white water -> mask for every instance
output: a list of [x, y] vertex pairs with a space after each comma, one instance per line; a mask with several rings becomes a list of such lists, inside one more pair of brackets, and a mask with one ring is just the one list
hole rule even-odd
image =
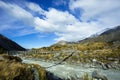
[[[46, 68], [46, 70], [51, 72], [55, 74], [53, 75], [55, 75], [63, 79], [65, 79], [71, 76], [72, 77], [74, 77], [81, 78], [84, 73], [88, 73], [90, 76], [91, 74], [94, 70], [96, 70], [100, 73], [106, 76], [107, 76], [108, 80], [120, 80], [120, 71], [116, 70], [106, 70], [91, 68], [86, 68], [78, 66], [64, 64], [63, 66], [62, 64], [60, 65], [54, 66], [50, 68]], [[26, 63], [31, 63], [38, 64], [44, 67], [48, 67], [54, 65], [54, 63], [46, 62], [38, 60], [30, 59], [23, 59], [23, 62]]]

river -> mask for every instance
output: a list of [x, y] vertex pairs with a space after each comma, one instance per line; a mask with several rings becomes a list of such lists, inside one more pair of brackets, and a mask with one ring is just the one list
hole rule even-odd
[[[106, 70], [94, 68], [87, 68], [73, 65], [65, 64], [62, 64], [48, 68], [45, 69], [48, 71], [49, 71], [55, 75], [61, 78], [62, 79], [67, 79], [71, 77], [75, 78], [79, 80], [83, 75], [84, 73], [88, 73], [90, 76], [92, 72], [96, 70], [101, 74], [106, 76], [108, 79], [109, 80], [120, 80], [120, 70], [116, 70], [112, 69]], [[30, 63], [38, 64], [44, 67], [48, 67], [54, 65], [54, 63], [50, 62], [40, 61], [42, 60], [29, 59], [23, 58], [23, 62], [25, 63], [32, 64]]]

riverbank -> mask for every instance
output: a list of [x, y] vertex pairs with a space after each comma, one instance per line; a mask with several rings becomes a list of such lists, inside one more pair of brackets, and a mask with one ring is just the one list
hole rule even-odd
[[45, 69], [39, 65], [35, 64], [28, 64], [22, 63], [22, 59], [16, 56], [2, 55], [0, 55], [0, 80], [48, 80], [46, 74], [47, 73]]
[[120, 76], [118, 75], [120, 75], [120, 71], [118, 70], [113, 69], [105, 70], [104, 70], [100, 68], [93, 68], [75, 65], [65, 64], [59, 64], [59, 65], [48, 68], [47, 67], [51, 66], [55, 64], [54, 62], [46, 62], [41, 60], [33, 59], [28, 58], [30, 59], [23, 58], [23, 63], [31, 64], [32, 63], [40, 65], [46, 68], [47, 72], [48, 71], [52, 73], [56, 76], [57, 76], [62, 79], [68, 79], [69, 80], [69, 78], [74, 78], [76, 80], [81, 80], [82, 76], [86, 73], [91, 76], [92, 72], [96, 70], [101, 74], [105, 75], [108, 79], [109, 80], [120, 80]]
[[49, 67], [61, 64], [72, 65], [83, 67], [88, 68], [99, 68], [105, 70], [112, 69], [115, 70], [113, 69], [117, 70], [120, 70], [120, 64], [113, 61], [113, 62], [108, 63], [104, 63], [96, 61], [93, 59], [93, 62], [90, 63], [86, 62], [73, 62], [70, 60], [65, 61], [59, 60], [49, 60], [38, 58], [31, 58], [25, 57], [22, 59], [26, 58], [27, 59], [31, 59], [35, 61], [41, 61], [51, 63], [55, 64], [54, 65], [48, 66], [46, 67]]

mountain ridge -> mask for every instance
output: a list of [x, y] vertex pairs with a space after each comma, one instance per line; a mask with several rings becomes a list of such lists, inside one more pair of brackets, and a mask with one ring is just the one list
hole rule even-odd
[[20, 45], [13, 41], [9, 39], [1, 34], [0, 35], [0, 48], [5, 50], [8, 51], [25, 51], [26, 49], [20, 46]]
[[120, 34], [120, 26], [118, 26], [111, 29], [107, 29], [109, 30], [105, 31], [99, 35], [93, 37], [89, 37], [80, 41], [78, 41], [79, 43], [92, 42], [109, 42], [120, 41], [120, 36], [119, 38]]

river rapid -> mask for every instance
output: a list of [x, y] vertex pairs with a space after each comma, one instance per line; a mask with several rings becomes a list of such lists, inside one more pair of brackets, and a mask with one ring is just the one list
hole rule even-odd
[[71, 80], [68, 78], [72, 77], [77, 80], [80, 80], [85, 73], [88, 73], [90, 76], [92, 72], [96, 70], [101, 74], [106, 76], [108, 79], [109, 80], [120, 80], [120, 70], [108, 69], [110, 70], [105, 70], [98, 68], [91, 68], [78, 66], [74, 65], [66, 64], [60, 64], [52, 67], [48, 67], [53, 65], [56, 63], [52, 62], [47, 62], [40, 60], [33, 59], [29, 59], [23, 58], [23, 63], [32, 64], [30, 63], [38, 64], [46, 68], [46, 70], [52, 73], [56, 76], [62, 79], [66, 79]]

